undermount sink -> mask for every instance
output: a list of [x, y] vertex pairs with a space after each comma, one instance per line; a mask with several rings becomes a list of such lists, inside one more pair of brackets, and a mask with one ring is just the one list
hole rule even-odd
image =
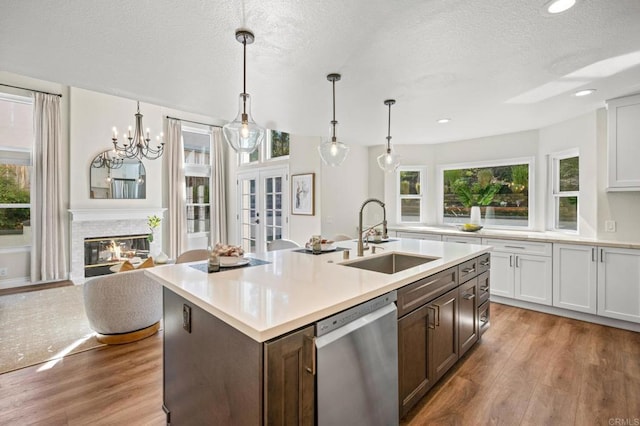
[[389, 274], [393, 274], [410, 268], [424, 264], [438, 259], [439, 258], [412, 255], [399, 253], [389, 253], [378, 256], [365, 258], [347, 263], [342, 263], [343, 266], [351, 267]]

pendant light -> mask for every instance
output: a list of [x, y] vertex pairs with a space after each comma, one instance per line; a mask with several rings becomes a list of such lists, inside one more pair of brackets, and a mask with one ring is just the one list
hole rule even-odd
[[391, 138], [390, 131], [390, 127], [391, 107], [396, 101], [392, 99], [384, 100], [384, 104], [389, 107], [388, 124], [388, 131], [386, 152], [381, 155], [377, 157], [378, 164], [383, 171], [388, 172], [394, 172], [398, 167], [400, 163], [400, 157], [392, 152], [390, 142]]
[[255, 151], [264, 138], [265, 134], [265, 129], [257, 125], [254, 121], [251, 115], [251, 106], [250, 97], [246, 90], [246, 45], [254, 42], [254, 34], [247, 30], [236, 30], [236, 40], [243, 44], [243, 91], [239, 97], [239, 112], [235, 119], [223, 126], [223, 133], [230, 146], [238, 153], [250, 153]]
[[328, 81], [332, 82], [333, 88], [333, 118], [331, 122], [332, 131], [331, 132], [331, 138], [322, 143], [318, 148], [319, 153], [322, 159], [325, 164], [334, 167], [339, 166], [343, 163], [347, 156], [349, 149], [344, 143], [338, 141], [336, 135], [336, 126], [338, 123], [335, 118], [335, 82], [340, 80], [342, 75], [333, 73], [326, 76]]

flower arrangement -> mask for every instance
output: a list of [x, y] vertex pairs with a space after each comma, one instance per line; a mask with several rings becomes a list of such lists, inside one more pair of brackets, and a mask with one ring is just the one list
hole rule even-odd
[[161, 218], [156, 215], [152, 215], [154, 216], [148, 216], [147, 219], [147, 224], [150, 230], [150, 232], [147, 238], [149, 242], [149, 243], [153, 242], [155, 229], [158, 228], [161, 222]]

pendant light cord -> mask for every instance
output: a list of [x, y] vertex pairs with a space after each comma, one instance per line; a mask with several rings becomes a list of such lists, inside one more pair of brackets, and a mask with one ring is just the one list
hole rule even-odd
[[246, 114], [246, 46], [247, 42], [246, 40], [246, 36], [247, 35], [243, 36], [243, 114]]
[[337, 123], [335, 119], [335, 78], [332, 82], [333, 92], [333, 118], [331, 123], [332, 125], [332, 142], [336, 142], [335, 128]]
[[391, 103], [388, 104], [389, 109], [388, 114], [388, 127], [387, 146], [387, 151], [389, 154], [391, 150], [390, 147], [390, 139], [391, 141], [390, 128], [391, 110]]

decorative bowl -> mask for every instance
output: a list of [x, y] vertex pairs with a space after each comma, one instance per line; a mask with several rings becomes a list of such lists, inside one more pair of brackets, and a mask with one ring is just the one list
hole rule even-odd
[[484, 227], [480, 225], [470, 224], [462, 224], [460, 225], [456, 225], [459, 230], [465, 232], [474, 232], [478, 231]]

